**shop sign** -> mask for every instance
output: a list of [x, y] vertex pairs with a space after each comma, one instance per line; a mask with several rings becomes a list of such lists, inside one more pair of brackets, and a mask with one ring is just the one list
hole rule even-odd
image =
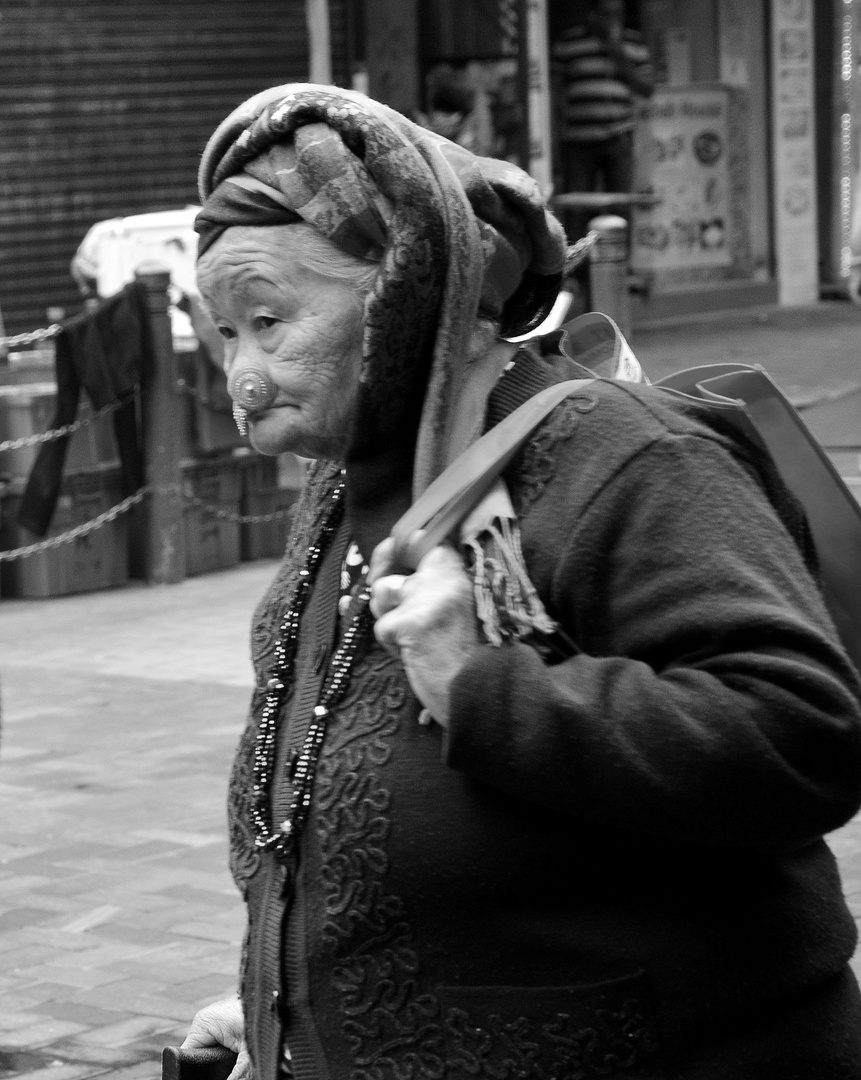
[[728, 267], [733, 261], [730, 242], [731, 204], [729, 94], [722, 86], [661, 87], [645, 106], [637, 135], [637, 191], [653, 193], [660, 201], [653, 207], [636, 211], [632, 235], [632, 263], [640, 270], [711, 268]]

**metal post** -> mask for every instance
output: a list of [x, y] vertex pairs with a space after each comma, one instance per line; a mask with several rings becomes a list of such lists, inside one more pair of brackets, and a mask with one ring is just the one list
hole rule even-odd
[[9, 362], [9, 350], [4, 340], [6, 334], [5, 327], [2, 315], [2, 311], [0, 311], [0, 366], [6, 366]]
[[517, 149], [518, 163], [523, 170], [528, 171], [530, 165], [531, 147], [530, 112], [529, 106], [530, 90], [529, 0], [516, 0], [518, 38], [517, 43], [517, 94], [521, 109], [521, 121], [516, 141]]
[[596, 217], [589, 222], [588, 228], [599, 233], [599, 238], [590, 252], [589, 275], [590, 308], [612, 317], [626, 337], [630, 337], [630, 306], [628, 290], [628, 223], [624, 217], [608, 214]]
[[147, 266], [137, 270], [136, 277], [146, 289], [152, 349], [152, 368], [142, 373], [141, 400], [146, 482], [152, 491], [144, 504], [144, 576], [150, 584], [177, 583], [185, 578], [186, 557], [181, 487], [180, 446], [181, 421], [179, 397], [176, 391], [177, 376], [167, 295], [170, 273], [160, 266]]
[[528, 0], [526, 7], [527, 26], [525, 47], [527, 51], [528, 81], [527, 118], [529, 156], [526, 168], [537, 182], [543, 194], [549, 197], [553, 187], [552, 166], [551, 103], [550, 49], [547, 26], [548, 22], [547, 0]]
[[320, 84], [331, 84], [332, 78], [331, 41], [328, 0], [305, 0], [306, 16], [309, 44], [309, 66], [310, 82]]

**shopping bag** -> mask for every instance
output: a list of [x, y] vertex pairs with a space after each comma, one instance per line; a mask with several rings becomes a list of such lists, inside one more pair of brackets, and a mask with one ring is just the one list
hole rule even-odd
[[679, 371], [655, 383], [661, 388], [710, 403], [767, 450], [784, 482], [805, 509], [819, 559], [824, 597], [844, 647], [857, 668], [861, 671], [861, 507], [793, 405], [762, 368], [741, 364], [717, 364]]

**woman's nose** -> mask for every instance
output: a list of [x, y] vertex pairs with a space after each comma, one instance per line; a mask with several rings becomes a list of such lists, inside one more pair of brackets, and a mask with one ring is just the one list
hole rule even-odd
[[264, 363], [242, 355], [236, 357], [228, 376], [227, 385], [228, 391], [235, 405], [250, 413], [261, 411], [269, 407], [275, 399], [277, 388], [272, 380]]

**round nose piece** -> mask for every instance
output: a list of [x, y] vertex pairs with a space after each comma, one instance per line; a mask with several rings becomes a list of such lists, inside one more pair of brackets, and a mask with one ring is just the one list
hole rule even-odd
[[228, 382], [228, 391], [235, 404], [249, 412], [256, 412], [268, 408], [276, 398], [277, 388], [263, 368], [251, 367], [236, 370], [232, 373]]

